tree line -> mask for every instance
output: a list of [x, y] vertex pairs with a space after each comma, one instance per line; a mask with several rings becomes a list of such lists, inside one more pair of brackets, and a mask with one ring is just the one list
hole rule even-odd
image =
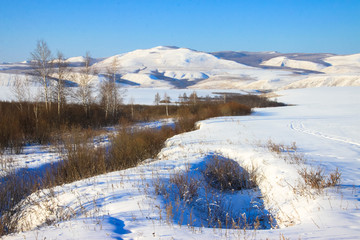
[[[89, 117], [91, 110], [92, 103], [99, 102], [104, 111], [104, 117], [107, 118], [116, 116], [120, 105], [122, 102], [124, 91], [120, 90], [116, 81], [120, 65], [115, 57], [110, 65], [102, 75], [105, 78], [99, 83], [98, 96], [95, 95], [95, 85], [94, 81], [98, 78], [99, 71], [92, 66], [92, 59], [88, 51], [83, 60], [82, 66], [73, 69], [66, 60], [62, 52], [58, 51], [55, 58], [44, 40], [39, 40], [30, 58], [31, 71], [25, 79], [15, 78], [13, 89], [17, 102], [22, 102], [30, 100], [33, 102], [44, 102], [44, 107], [46, 112], [50, 112], [55, 104], [58, 117], [61, 118], [68, 100], [70, 99], [82, 105], [85, 115]], [[35, 79], [42, 87], [42, 91], [35, 94], [31, 94], [29, 87], [31, 83], [29, 79]], [[78, 87], [68, 87], [75, 82]]]

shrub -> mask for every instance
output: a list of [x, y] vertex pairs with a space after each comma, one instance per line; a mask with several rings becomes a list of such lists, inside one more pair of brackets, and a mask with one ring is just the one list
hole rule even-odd
[[[204, 168], [200, 172], [196, 170], [187, 169], [183, 171], [176, 171], [170, 174], [168, 180], [156, 178], [153, 182], [156, 194], [164, 196], [165, 207], [167, 214], [167, 222], [170, 224], [169, 218], [173, 218], [180, 225], [184, 224], [190, 227], [199, 226], [204, 226], [212, 228], [254, 229], [263, 228], [269, 228], [275, 224], [274, 220], [268, 212], [262, 208], [262, 204], [261, 200], [252, 202], [250, 200], [247, 206], [241, 206], [240, 209], [234, 209], [233, 203], [231, 195], [240, 190], [252, 188], [256, 188], [255, 182], [250, 179], [252, 175], [248, 173], [238, 165], [235, 161], [216, 155], [211, 155], [206, 161]], [[222, 169], [219, 171], [214, 169]]]
[[243, 104], [235, 102], [231, 102], [227, 103], [220, 105], [220, 111], [222, 115], [229, 116], [242, 115], [246, 115], [251, 113], [251, 108]]
[[300, 176], [301, 175], [305, 182], [305, 184], [316, 190], [321, 191], [325, 188], [328, 187], [335, 186], [339, 184], [341, 179], [341, 174], [337, 168], [334, 172], [330, 172], [329, 175], [326, 175], [323, 168], [319, 167], [315, 169], [316, 168], [314, 168], [305, 167], [300, 170], [299, 171]]
[[148, 158], [154, 157], [161, 149], [166, 139], [174, 135], [175, 131], [169, 127], [163, 127], [159, 130], [144, 129], [142, 130], [134, 130], [130, 132], [126, 129], [120, 130], [111, 140], [111, 145], [109, 150], [108, 167], [109, 170], [117, 170], [136, 166], [139, 162]]
[[169, 182], [175, 186], [176, 190], [176, 195], [181, 199], [185, 201], [186, 202], [191, 201], [196, 197], [198, 196], [198, 189], [200, 186], [200, 182], [199, 180], [195, 178], [190, 176], [188, 171], [184, 172], [186, 173], [177, 172], [171, 175], [170, 178]]
[[[165, 106], [146, 106], [142, 105], [124, 106], [114, 115], [106, 119], [103, 108], [98, 104], [91, 105], [89, 113], [85, 114], [81, 105], [77, 104], [64, 104], [62, 111], [62, 116], [58, 115], [56, 108], [52, 108], [48, 111], [45, 110], [44, 103], [38, 102], [31, 103], [27, 102], [21, 103], [21, 108], [15, 103], [0, 102], [1, 113], [0, 118], [0, 153], [8, 148], [12, 151], [20, 152], [23, 145], [27, 143], [42, 143], [57, 142], [58, 148], [64, 155], [64, 160], [47, 168], [45, 172], [39, 175], [25, 171], [22, 175], [10, 173], [2, 179], [0, 193], [0, 236], [13, 231], [11, 217], [18, 210], [13, 207], [33, 192], [41, 188], [51, 187], [111, 171], [123, 169], [136, 166], [142, 160], [153, 157], [161, 150], [166, 139], [180, 132], [192, 130], [196, 121], [212, 117], [224, 115], [242, 115], [251, 113], [250, 106], [245, 106], [239, 103], [237, 98], [236, 103], [229, 103], [223, 104], [217, 101], [203, 102], [181, 106], [169, 105], [170, 118], [178, 116], [179, 121], [174, 129], [166, 127], [156, 130], [127, 131], [126, 126], [135, 121], [147, 121], [162, 118], [166, 115]], [[225, 174], [212, 178], [219, 173], [207, 170], [207, 177], [212, 184], [218, 186], [221, 190], [245, 188], [252, 186], [250, 181], [244, 179], [248, 177], [245, 170], [239, 171], [238, 180], [229, 179], [229, 175]], [[94, 128], [119, 123], [119, 118], [123, 127], [121, 131], [111, 139], [111, 146], [107, 148], [103, 147], [94, 148], [92, 141], [95, 133], [85, 130], [90, 127]], [[176, 185], [183, 200], [191, 200], [197, 196], [197, 190], [199, 186], [196, 180], [179, 175], [171, 179], [172, 184]], [[234, 165], [226, 164], [232, 169], [240, 169]], [[217, 204], [221, 200], [215, 200]]]
[[220, 190], [230, 190], [232, 191], [252, 188], [256, 186], [254, 182], [250, 178], [250, 174], [244, 169], [240, 167], [238, 163], [233, 160], [226, 158], [220, 157], [222, 156], [213, 155], [208, 160], [205, 167], [203, 171], [203, 175], [205, 176], [205, 180], [213, 187]]

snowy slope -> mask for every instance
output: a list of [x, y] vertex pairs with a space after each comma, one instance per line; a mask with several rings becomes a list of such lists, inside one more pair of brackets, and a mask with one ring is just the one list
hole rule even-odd
[[[217, 71], [222, 71], [238, 69], [251, 69], [253, 68], [231, 61], [219, 59], [210, 54], [196, 51], [184, 48], [177, 48], [160, 46], [155, 48], [140, 50], [136, 50], [125, 54], [112, 56], [94, 65], [97, 69], [107, 69], [115, 62], [118, 64], [121, 74], [133, 73], [132, 78], [136, 84], [144, 80], [144, 75], [148, 75], [152, 80], [153, 78], [152, 73], [156, 71], [158, 80], [167, 80], [171, 79], [176, 80], [188, 80], [192, 81], [197, 80], [206, 79]], [[163, 84], [157, 85], [155, 81], [153, 81], [153, 87], [163, 87]], [[139, 76], [138, 80], [134, 77]]]
[[137, 67], [139, 69], [145, 68], [156, 69], [166, 69], [170, 68], [179, 69], [185, 68], [192, 69], [209, 69], [216, 68], [214, 69], [231, 68], [251, 68], [244, 65], [236, 63], [232, 61], [218, 59], [213, 55], [184, 48], [176, 48], [159, 46], [154, 48], [141, 50], [136, 50], [122, 55], [118, 55], [106, 59], [96, 64], [97, 68], [103, 68], [111, 65], [113, 58], [117, 58], [120, 63], [120, 66], [126, 68], [130, 67], [131, 68]]
[[320, 86], [360, 86], [360, 54], [354, 54], [352, 55], [336, 56], [325, 58], [324, 61], [332, 65], [321, 70], [324, 74], [315, 75], [311, 75], [303, 79], [294, 82], [287, 85], [283, 87], [284, 89], [295, 88], [322, 87]]
[[290, 59], [286, 57], [282, 56], [278, 57], [276, 57], [268, 60], [261, 63], [261, 65], [266, 66], [286, 67], [298, 69], [302, 69], [316, 71], [320, 71], [327, 66], [324, 66], [324, 65], [308, 61], [303, 61]]
[[360, 72], [360, 54], [352, 54], [354, 55], [335, 56], [327, 58], [323, 60], [333, 65], [324, 69], [324, 72], [329, 73], [347, 74], [351, 73], [355, 73], [359, 74]]
[[[359, 86], [360, 64], [360, 54], [337, 56], [329, 54], [297, 54], [234, 52], [217, 55], [184, 48], [158, 46], [148, 49], [141, 49], [126, 53], [116, 55], [106, 58], [92, 58], [91, 63], [94, 69], [100, 74], [107, 74], [109, 70], [115, 66], [118, 82], [127, 87], [182, 88], [209, 89], [213, 88], [236, 89], [262, 89], [269, 90], [326, 86]], [[29, 62], [15, 63], [0, 64], [0, 86], [8, 86], [12, 84], [12, 75], [30, 73], [31, 67]], [[66, 60], [75, 76], [83, 64], [84, 57], [71, 57]], [[69, 77], [69, 81], [77, 81]]]
[[[54, 188], [54, 192], [45, 191], [31, 196], [38, 204], [29, 204], [18, 222], [19, 228], [34, 229], [10, 236], [3, 239], [57, 239], [154, 239], [219, 239], [223, 238], [230, 239], [357, 239], [360, 233], [359, 197], [360, 165], [360, 127], [358, 123], [360, 116], [359, 87], [345, 87], [343, 88], [321, 88], [288, 90], [279, 92], [279, 100], [296, 105], [287, 107], [258, 109], [251, 116], [215, 118], [200, 122], [198, 130], [175, 136], [167, 141], [166, 146], [155, 160], [150, 159], [139, 167], [96, 177]], [[280, 228], [264, 230], [220, 230], [203, 227], [194, 228], [179, 224], [166, 217], [166, 211], [162, 198], [154, 194], [153, 183], [158, 177], [165, 178], [176, 170], [197, 169], [207, 155], [216, 152], [234, 160], [243, 166], [254, 166], [261, 175], [259, 186], [266, 209], [275, 217]], [[342, 181], [339, 187], [326, 189], [323, 193], [312, 195], [301, 195], [293, 189], [299, 179], [297, 165], [286, 163], [282, 158], [261, 146], [270, 139], [275, 143], [290, 144], [295, 141], [299, 151], [307, 160], [306, 165], [322, 166], [327, 173], [338, 167], [342, 174]], [[41, 226], [45, 221], [53, 219], [60, 213], [64, 216], [71, 215], [71, 218], [49, 226]]]
[[159, 79], [151, 74], [142, 74], [128, 73], [124, 75], [123, 74], [122, 79], [130, 81], [137, 84], [143, 88], [155, 87], [158, 88], [171, 88], [172, 86], [171, 84], [165, 81]]

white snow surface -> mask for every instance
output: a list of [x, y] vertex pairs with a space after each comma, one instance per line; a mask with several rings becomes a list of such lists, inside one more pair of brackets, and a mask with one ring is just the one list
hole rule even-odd
[[124, 54], [108, 58], [94, 65], [99, 68], [111, 65], [113, 58], [117, 58], [123, 68], [133, 68], [137, 67], [139, 69], [145, 68], [156, 69], [171, 68], [180, 69], [185, 68], [192, 69], [207, 68], [211, 69], [234, 68], [252, 68], [232, 61], [218, 59], [213, 55], [184, 48], [175, 48], [159, 46], [154, 48], [137, 50]]
[[333, 66], [328, 67], [323, 71], [327, 73], [342, 74], [356, 73], [359, 74], [360, 72], [360, 54], [355, 54], [351, 55], [335, 56], [326, 58], [323, 60], [331, 64]]
[[[4, 239], [78, 239], [243, 239], [278, 239], [282, 237], [293, 239], [357, 239], [360, 234], [359, 191], [360, 171], [360, 108], [359, 87], [347, 87], [321, 88], [287, 90], [279, 92], [278, 100], [294, 105], [285, 107], [257, 109], [249, 116], [212, 118], [198, 123], [198, 130], [171, 137], [156, 159], [149, 159], [136, 168], [111, 173], [53, 188], [54, 195], [45, 190], [29, 197], [39, 204], [27, 204], [18, 222], [18, 228], [25, 231], [13, 235], [5, 236]], [[276, 218], [279, 228], [264, 230], [221, 230], [204, 228], [193, 228], [175, 223], [166, 224], [166, 214], [162, 197], [154, 194], [153, 181], [160, 177], [166, 179], [173, 171], [189, 168], [196, 172], [196, 166], [203, 163], [204, 157], [211, 153], [216, 153], [232, 159], [244, 167], [254, 166], [262, 177], [259, 186], [263, 199], [265, 208]], [[299, 152], [303, 154], [307, 160], [306, 165], [322, 166], [327, 173], [338, 167], [342, 174], [342, 180], [340, 186], [326, 189], [322, 194], [302, 195], [292, 189], [300, 180], [296, 165], [287, 163], [277, 155], [262, 147], [270, 138], [275, 143], [290, 144], [295, 141]], [[72, 214], [72, 218], [47, 226], [44, 222], [55, 220], [57, 215], [66, 216]], [[242, 198], [233, 194], [234, 204], [241, 202]]]
[[[290, 59], [285, 56], [280, 56], [264, 61], [262, 65], [267, 66], [288, 67], [284, 69], [267, 69], [252, 67], [232, 61], [218, 58], [211, 54], [185, 48], [159, 46], [154, 48], [137, 50], [104, 58], [91, 58], [91, 64], [98, 73], [105, 74], [116, 62], [118, 80], [126, 80], [124, 86], [128, 87], [177, 88], [185, 88], [206, 89], [211, 88], [234, 89], [267, 89], [275, 90], [293, 88], [301, 88], [325, 86], [360, 86], [360, 54], [327, 57], [321, 60], [330, 64], [328, 67], [320, 63]], [[29, 62], [13, 63], [0, 64], [0, 87], [13, 84], [12, 75], [17, 74], [21, 77], [32, 69]], [[82, 67], [84, 57], [70, 57], [66, 60], [74, 73], [78, 72], [78, 68]], [[77, 81], [69, 77], [69, 81]]]
[[79, 57], [72, 57], [65, 60], [65, 62], [72, 63], [81, 63], [85, 62], [85, 57], [81, 56], [77, 56]]
[[268, 60], [261, 63], [261, 65], [268, 66], [286, 67], [298, 69], [303, 69], [315, 71], [320, 71], [327, 66], [324, 66], [324, 65], [308, 61], [294, 60], [283, 56], [279, 56], [279, 57], [272, 58]]

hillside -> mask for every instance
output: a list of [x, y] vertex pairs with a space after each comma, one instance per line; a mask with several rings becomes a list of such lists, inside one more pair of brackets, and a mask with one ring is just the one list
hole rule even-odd
[[[360, 59], [359, 54], [349, 55], [319, 54], [293, 53], [263, 52], [224, 52], [208, 53], [184, 48], [159, 46], [149, 49], [141, 49], [104, 58], [91, 58], [92, 67], [100, 74], [98, 78], [94, 77], [94, 83], [101, 81], [101, 77], [108, 72], [109, 68], [115, 67], [117, 82], [124, 87], [177, 88], [208, 89], [220, 88], [225, 89], [245, 89], [272, 90], [292, 88], [301, 88], [325, 86], [360, 86]], [[15, 63], [0, 64], [0, 86], [12, 86], [15, 74], [22, 75], [31, 73], [30, 61], [29, 62]], [[67, 59], [72, 72], [77, 73], [82, 67], [84, 58], [80, 56]], [[77, 81], [69, 78], [70, 81]]]

